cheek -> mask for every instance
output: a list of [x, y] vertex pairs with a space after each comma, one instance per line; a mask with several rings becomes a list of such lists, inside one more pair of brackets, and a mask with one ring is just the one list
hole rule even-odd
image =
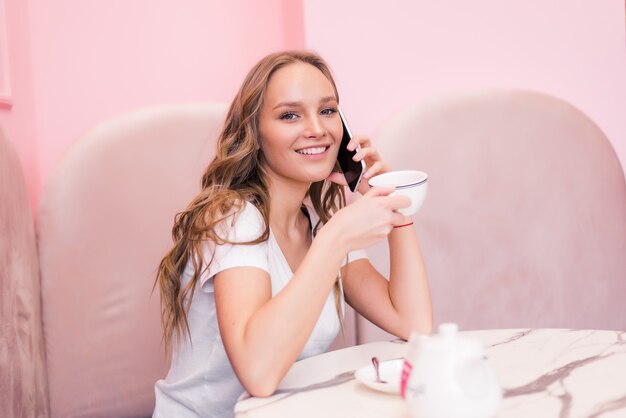
[[284, 141], [281, 141], [276, 138], [270, 138], [267, 140], [260, 142], [260, 146], [265, 156], [268, 161], [273, 161], [278, 160], [287, 153], [291, 152], [289, 144]]
[[337, 118], [332, 121], [334, 122], [330, 124], [327, 128], [329, 132], [336, 141], [339, 142], [341, 141], [343, 135], [343, 131], [341, 121], [337, 115]]
[[281, 171], [281, 167], [285, 165], [287, 160], [286, 156], [289, 152], [293, 152], [290, 148], [290, 144], [278, 136], [266, 137], [261, 138], [259, 143], [265, 164], [272, 169]]
[[297, 137], [292, 127], [286, 126], [282, 126], [279, 124], [268, 123], [263, 128], [259, 130], [260, 134], [260, 145], [262, 149], [271, 150], [276, 150], [289, 148], [291, 145], [294, 137]]

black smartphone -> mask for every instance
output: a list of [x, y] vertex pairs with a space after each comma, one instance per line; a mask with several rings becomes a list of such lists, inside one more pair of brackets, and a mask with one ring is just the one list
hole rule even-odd
[[352, 137], [351, 133], [342, 110], [338, 107], [338, 111], [341, 121], [342, 121], [343, 133], [341, 144], [339, 148], [337, 159], [351, 191], [354, 192], [358, 189], [362, 176], [365, 170], [365, 165], [362, 160], [358, 162], [353, 160], [353, 156], [361, 149], [358, 147], [353, 151], [348, 151], [347, 146]]

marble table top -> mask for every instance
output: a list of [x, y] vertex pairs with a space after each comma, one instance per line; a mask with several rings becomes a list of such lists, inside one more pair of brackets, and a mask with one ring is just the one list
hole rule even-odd
[[[519, 329], [515, 330], [498, 330], [466, 331], [459, 334], [479, 339], [484, 345], [503, 389], [503, 400], [496, 415], [503, 418], [554, 417], [564, 418], [575, 417], [626, 417], [626, 332], [608, 331], [552, 329]], [[354, 378], [354, 371], [370, 364], [372, 355], [384, 360], [404, 357], [408, 345], [400, 341], [371, 343], [326, 353], [297, 362], [290, 370], [274, 395], [266, 398], [242, 397], [234, 409], [237, 418], [286, 417], [410, 417], [401, 396], [378, 392], [366, 387]]]

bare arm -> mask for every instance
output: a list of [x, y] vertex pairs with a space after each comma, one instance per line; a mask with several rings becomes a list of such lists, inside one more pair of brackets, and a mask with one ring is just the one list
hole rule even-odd
[[272, 298], [270, 276], [261, 269], [244, 267], [228, 269], [215, 276], [215, 296], [220, 333], [228, 356], [235, 372], [245, 389], [254, 396], [270, 396], [280, 381], [300, 354], [314, 327], [329, 293], [333, 286], [341, 261], [341, 250], [331, 246], [331, 242], [321, 236], [316, 239], [291, 280], [282, 291]]
[[226, 352], [238, 378], [246, 390], [254, 396], [269, 396], [298, 357], [312, 332], [334, 283], [342, 260], [346, 253], [361, 245], [369, 245], [379, 241], [388, 235], [393, 223], [397, 223], [402, 217], [393, 210], [407, 206], [406, 198], [399, 196], [387, 196], [392, 189], [373, 189], [354, 204], [341, 210], [320, 230], [305, 257], [289, 282], [276, 296], [271, 297], [271, 282], [268, 274], [261, 269], [249, 267], [238, 267], [222, 271], [215, 276], [214, 282], [218, 324]]
[[343, 285], [347, 302], [366, 318], [386, 331], [406, 340], [413, 330], [423, 333], [430, 333], [432, 329], [432, 306], [428, 281], [417, 237], [413, 227], [408, 226], [394, 229], [388, 236], [390, 256], [390, 277], [388, 282], [367, 260], [358, 260], [345, 266], [342, 270]]
[[[428, 280], [415, 230], [411, 225], [393, 229], [388, 238], [390, 257], [390, 277], [388, 282], [367, 260], [358, 260], [343, 267], [342, 273], [345, 296], [349, 304], [365, 317], [383, 329], [406, 340], [412, 330], [424, 333], [430, 333], [432, 329], [432, 307]], [[359, 135], [352, 138], [348, 146], [348, 150], [355, 150], [358, 144], [362, 149], [354, 156], [355, 161], [364, 160], [368, 168], [363, 176], [365, 180], [369, 179], [373, 176], [388, 171], [389, 167], [381, 158], [377, 150], [373, 147], [369, 136]], [[358, 190], [365, 194], [369, 188], [367, 181], [363, 181]], [[411, 218], [401, 218], [393, 225], [402, 225], [411, 222]], [[334, 182], [345, 184], [340, 174], [331, 175]]]

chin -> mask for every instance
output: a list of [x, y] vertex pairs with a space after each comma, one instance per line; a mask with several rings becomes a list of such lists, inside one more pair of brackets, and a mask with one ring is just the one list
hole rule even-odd
[[324, 180], [328, 177], [318, 176], [311, 176], [306, 178], [305, 182], [309, 184], [316, 183]]
[[332, 171], [332, 167], [327, 169], [322, 167], [318, 167], [311, 169], [313, 167], [299, 167], [300, 169], [298, 171], [298, 167], [294, 167], [290, 174], [284, 173], [291, 177], [295, 180], [304, 182], [309, 183], [318, 182], [326, 179], [330, 175]]

